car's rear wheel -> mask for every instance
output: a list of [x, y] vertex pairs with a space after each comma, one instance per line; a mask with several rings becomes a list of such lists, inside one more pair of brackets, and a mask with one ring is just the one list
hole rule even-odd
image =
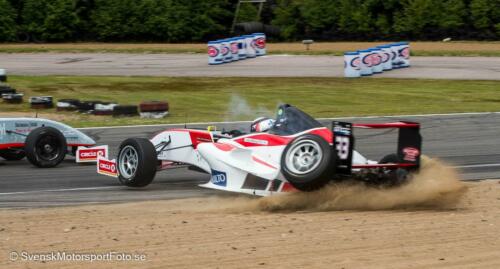
[[24, 150], [29, 161], [34, 165], [41, 168], [48, 168], [55, 167], [63, 161], [67, 152], [67, 143], [65, 138], [60, 131], [52, 127], [40, 127], [30, 132], [26, 139]]
[[140, 138], [129, 138], [123, 142], [120, 146], [117, 162], [119, 173], [119, 180], [121, 184], [131, 187], [143, 187], [149, 185], [154, 179], [157, 169], [157, 154], [154, 146], [148, 139]]
[[[389, 169], [385, 168], [381, 168], [380, 172], [382, 176], [382, 184], [392, 186], [398, 186], [405, 183], [409, 180], [409, 171], [403, 168]], [[399, 163], [399, 159], [397, 154], [388, 154], [382, 158], [379, 162], [381, 164], [395, 163]]]
[[331, 164], [331, 158], [333, 158], [332, 150], [329, 144], [322, 138], [316, 135], [307, 134], [298, 137], [288, 144], [284, 149], [281, 160], [282, 173], [292, 186], [302, 191], [311, 191], [316, 190], [324, 186], [332, 179], [333, 167]]
[[8, 161], [18, 161], [23, 159], [26, 155], [23, 149], [4, 149], [4, 150], [0, 150], [0, 157], [1, 157]]

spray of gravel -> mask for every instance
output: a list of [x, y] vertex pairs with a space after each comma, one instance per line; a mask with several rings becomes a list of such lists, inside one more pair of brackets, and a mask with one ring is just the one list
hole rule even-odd
[[414, 209], [448, 209], [456, 207], [467, 190], [455, 169], [436, 159], [423, 158], [420, 171], [413, 175], [409, 183], [398, 187], [388, 187], [384, 188], [368, 186], [358, 181], [347, 181], [339, 183], [333, 183], [315, 192], [301, 192], [283, 195], [279, 195], [256, 199], [249, 199], [237, 198], [226, 204], [231, 206], [224, 209], [233, 212], [282, 212], [307, 211], [367, 210]]

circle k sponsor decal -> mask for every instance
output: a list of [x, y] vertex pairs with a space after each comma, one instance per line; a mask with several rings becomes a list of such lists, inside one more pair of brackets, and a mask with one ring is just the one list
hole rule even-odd
[[233, 54], [237, 54], [239, 49], [238, 44], [237, 42], [233, 42], [235, 43], [231, 43], [231, 50]]
[[362, 62], [365, 66], [370, 67], [373, 65], [372, 60], [372, 55], [370, 54], [368, 54], [364, 56], [363, 55]]
[[264, 49], [266, 47], [266, 43], [265, 38], [261, 37], [255, 40], [255, 46], [259, 49]]
[[379, 65], [381, 63], [381, 59], [379, 54], [378, 53], [374, 53], [370, 55], [372, 55], [372, 65]]
[[389, 61], [390, 57], [391, 57], [389, 53], [382, 53], [382, 62], [385, 63]]
[[104, 156], [104, 150], [96, 150], [98, 151], [93, 151], [81, 152], [80, 154], [80, 158], [96, 158], [98, 156]]
[[221, 50], [221, 54], [223, 55], [227, 55], [229, 52], [230, 51], [228, 46], [223, 46]]
[[355, 70], [359, 70], [360, 68], [360, 59], [359, 57], [355, 57], [351, 60], [350, 65], [350, 66], [354, 68]]
[[406, 58], [404, 59], [408, 59], [410, 55], [410, 51], [408, 47], [406, 47], [399, 51], [401, 57]]
[[106, 163], [100, 162], [99, 165], [100, 168], [106, 171], [111, 172], [116, 172], [116, 168], [115, 164], [110, 163]]
[[209, 46], [208, 49], [208, 55], [211, 57], [215, 57], [219, 54], [219, 50], [215, 47], [213, 46]]

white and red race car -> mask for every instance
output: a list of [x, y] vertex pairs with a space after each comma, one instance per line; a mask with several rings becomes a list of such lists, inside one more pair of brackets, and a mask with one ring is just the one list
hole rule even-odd
[[[332, 122], [332, 126], [326, 127], [299, 109], [290, 105], [281, 105], [278, 109], [276, 121], [269, 131], [262, 133], [258, 132], [234, 136], [222, 132], [194, 129], [170, 129], [156, 134], [151, 139], [137, 138], [129, 138], [122, 142], [116, 160], [100, 158], [97, 165], [98, 173], [118, 178], [121, 184], [132, 187], [144, 187], [152, 182], [157, 171], [186, 165], [199, 171], [211, 174], [210, 181], [199, 186], [213, 189], [265, 196], [283, 192], [316, 190], [331, 181], [343, 177], [360, 177], [369, 182], [388, 184], [398, 184], [407, 179], [408, 172], [419, 168], [421, 151], [420, 124], [411, 122], [400, 122], [377, 124], [353, 124], [345, 122]], [[353, 127], [366, 128], [399, 128], [399, 134], [397, 152], [387, 155], [379, 162], [368, 160], [354, 149]]]

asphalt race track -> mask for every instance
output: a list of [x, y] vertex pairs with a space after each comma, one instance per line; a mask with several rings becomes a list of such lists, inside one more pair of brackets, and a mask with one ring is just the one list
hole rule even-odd
[[[202, 54], [131, 54], [109, 53], [20, 53], [12, 54], [0, 53], [0, 68], [7, 69], [8, 73], [14, 75], [88, 75], [111, 76], [164, 76], [187, 77], [226, 77], [230, 76], [243, 77], [343, 77], [343, 57], [327, 56], [272, 55], [216, 66], [208, 66], [207, 61], [207, 56]], [[376, 76], [377, 77], [406, 78], [454, 79], [500, 80], [500, 66], [498, 57], [411, 57], [412, 67], [390, 71]]]
[[[73, 158], [68, 158], [61, 166], [51, 169], [39, 169], [32, 166], [26, 161], [16, 162], [0, 161], [0, 207], [33, 207], [135, 201], [146, 200], [183, 198], [208, 195], [222, 195], [222, 192], [199, 188], [197, 184], [203, 183], [209, 179], [208, 175], [190, 171], [185, 168], [159, 172], [154, 182], [148, 187], [141, 189], [133, 189], [121, 186], [113, 178], [97, 175], [95, 165], [76, 165]], [[424, 154], [434, 157], [438, 157], [459, 169], [464, 179], [469, 180], [500, 178], [500, 113], [470, 113], [466, 114], [423, 116], [407, 116], [379, 118], [347, 119], [342, 120], [357, 122], [383, 122], [401, 120], [417, 121], [422, 123], [423, 149]], [[357, 150], [372, 159], [378, 160], [384, 155], [395, 151], [397, 130], [355, 130]], [[108, 144], [112, 150], [112, 156], [115, 156], [117, 147], [122, 140], [129, 137], [146, 137], [155, 132], [167, 128], [164, 126], [85, 129], [83, 131], [98, 140], [98, 144]], [[219, 128], [248, 130], [248, 123], [217, 124]], [[205, 127], [194, 124], [187, 127]]]

